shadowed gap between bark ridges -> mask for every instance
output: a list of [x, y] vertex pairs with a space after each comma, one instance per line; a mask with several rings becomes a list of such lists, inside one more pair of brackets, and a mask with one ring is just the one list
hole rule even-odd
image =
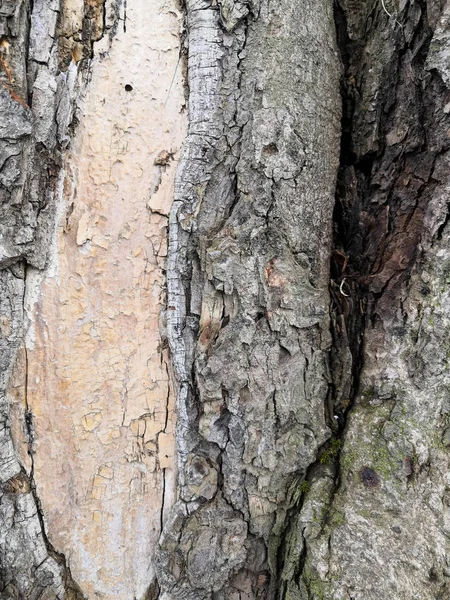
[[[402, 13], [384, 27], [392, 26], [395, 50], [383, 74], [380, 105], [378, 138], [369, 152], [360, 156], [355, 152], [353, 136], [362, 134], [354, 129], [355, 110], [362, 110], [358, 88], [360, 71], [365, 68], [354, 57], [362, 54], [365, 41], [351, 40], [347, 28], [346, 13], [337, 0], [335, 4], [336, 30], [343, 68], [342, 85], [343, 116], [342, 125], [341, 164], [338, 177], [334, 218], [334, 246], [331, 253], [330, 284], [333, 347], [330, 359], [330, 369], [333, 375], [330, 393], [332, 401], [328, 407], [330, 424], [334, 436], [320, 449], [317, 461], [309, 467], [305, 480], [309, 482], [322, 475], [324, 458], [330, 457], [334, 484], [327, 511], [322, 518], [322, 532], [330, 516], [334, 497], [339, 490], [341, 473], [340, 454], [345, 441], [348, 418], [360, 390], [360, 379], [364, 365], [364, 334], [368, 327], [383, 327], [397, 307], [402, 307], [401, 295], [408, 286], [408, 278], [418, 259], [426, 203], [436, 184], [431, 176], [438, 155], [447, 150], [446, 146], [437, 150], [433, 148], [426, 132], [438, 127], [437, 116], [433, 122], [433, 107], [443, 104], [446, 94], [438, 75], [425, 72], [425, 63], [433, 32], [428, 22], [426, 1], [420, 1], [421, 16], [407, 42], [397, 17], [406, 25], [410, 16], [411, 4], [407, 4]], [[393, 126], [403, 122], [397, 105], [404, 102], [411, 112], [408, 135], [403, 146], [401, 143], [393, 160], [385, 137]], [[352, 356], [348, 399], [339, 396], [339, 373], [335, 372], [339, 366], [342, 344], [347, 344]], [[308, 598], [316, 598], [303, 572], [309, 548], [305, 539], [296, 574], [297, 584], [304, 584]], [[419, 180], [405, 208], [399, 182], [406, 172]], [[388, 178], [390, 165], [395, 165], [383, 191], [384, 203], [373, 203], [373, 197], [379, 186], [380, 178]], [[396, 269], [396, 254], [404, 239], [413, 240], [404, 250], [407, 261]], [[415, 74], [408, 89], [402, 88], [402, 77], [409, 66]], [[292, 509], [286, 532], [296, 516], [300, 514], [307, 487], [298, 505]], [[382, 231], [385, 225], [380, 216], [386, 205], [391, 212], [386, 233]], [[354, 204], [348, 203], [352, 182], [358, 191]], [[435, 239], [439, 240], [449, 220], [447, 207], [447, 217], [437, 231]], [[388, 281], [382, 281], [381, 276], [390, 264], [394, 265]], [[368, 214], [376, 234], [361, 219], [363, 213]], [[285, 583], [280, 586], [280, 598], [286, 598]], [[284, 560], [285, 545], [280, 555], [280, 570]], [[442, 97], [432, 94], [437, 89], [441, 91]]]

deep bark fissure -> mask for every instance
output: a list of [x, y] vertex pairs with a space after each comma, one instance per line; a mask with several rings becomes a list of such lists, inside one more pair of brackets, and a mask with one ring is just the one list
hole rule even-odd
[[[337, 316], [332, 318], [333, 352], [338, 354], [341, 343], [348, 344], [352, 358], [349, 405], [340, 408], [334, 391], [335, 410], [339, 419], [338, 432], [342, 433], [345, 428], [345, 419], [359, 390], [359, 381], [364, 359], [363, 346], [365, 329], [376, 313], [376, 304], [390, 284], [390, 280], [386, 281], [379, 290], [373, 291], [370, 287], [370, 278], [380, 273], [385, 251], [382, 243], [375, 246], [376, 253], [369, 257], [368, 241], [361, 229], [361, 213], [366, 210], [370, 216], [371, 204], [372, 173], [383, 159], [385, 148], [381, 148], [377, 153], [371, 152], [359, 158], [354, 152], [352, 131], [355, 106], [355, 76], [351, 74], [356, 65], [351, 65], [349, 57], [356, 54], [354, 45], [348, 35], [345, 14], [337, 1], [335, 5], [336, 28], [340, 53], [344, 70], [342, 86], [343, 111], [340, 167], [338, 177], [335, 211], [333, 215], [334, 231], [334, 242], [331, 254], [331, 313]], [[356, 204], [346, 204], [349, 183], [346, 177], [352, 168], [356, 171], [361, 194]], [[410, 45], [413, 48], [418, 37], [420, 51], [424, 53], [418, 71], [422, 71], [431, 37], [431, 32], [425, 34], [424, 40], [421, 28], [417, 27]], [[402, 227], [407, 230], [419, 202], [422, 189], [431, 182], [419, 178], [421, 183], [417, 191], [417, 198], [407, 213]], [[387, 100], [389, 107], [386, 117], [380, 119], [380, 139], [386, 135], [386, 126], [396, 102]], [[398, 59], [397, 70], [401, 69], [402, 57], [410, 46], [406, 44], [395, 54]], [[391, 203], [395, 192], [394, 187], [398, 174], [385, 194], [387, 202]], [[342, 314], [348, 339], [343, 340], [337, 321]], [[394, 203], [393, 217], [388, 220], [388, 233], [394, 235], [396, 207]], [[423, 117], [423, 103], [419, 97], [418, 105], [419, 109], [418, 120], [420, 128]], [[407, 277], [414, 264], [415, 252], [403, 276]], [[374, 221], [379, 215], [378, 208], [374, 207]], [[404, 165], [403, 155], [399, 161]], [[424, 30], [428, 27], [425, 18]], [[382, 103], [380, 114], [384, 114]], [[332, 364], [331, 371], [336, 371]], [[422, 147], [419, 152], [426, 150]]]
[[[314, 571], [314, 561], [324, 559], [315, 550], [308, 562], [309, 547], [317, 535], [328, 539], [329, 557], [340, 549], [332, 539], [334, 528], [342, 526], [341, 517], [333, 524], [330, 520], [342, 504], [341, 494], [348, 493], [349, 479], [342, 490], [342, 477], [349, 477], [348, 466], [354, 460], [346, 445], [351, 421], [355, 421], [365, 402], [370, 404], [373, 391], [368, 390], [366, 358], [368, 350], [374, 354], [374, 332], [393, 329], [394, 335], [403, 336], [411, 326], [405, 300], [411, 293], [409, 278], [423, 259], [423, 246], [430, 244], [429, 222], [424, 224], [427, 207], [442, 180], [435, 178], [437, 160], [448, 151], [448, 143], [440, 133], [448, 122], [443, 108], [448, 100], [448, 93], [436, 72], [426, 67], [434, 29], [428, 23], [427, 2], [407, 3], [401, 16], [393, 15], [405, 25], [391, 30], [393, 47], [389, 61], [385, 62], [378, 90], [376, 132], [370, 146], [361, 151], [367, 139], [364, 129], [364, 87], [371, 64], [366, 54], [361, 62], [367, 31], [358, 40], [353, 23], [352, 40], [347, 31], [346, 10], [336, 5], [336, 25], [343, 66], [343, 114], [341, 156], [334, 217], [335, 231], [331, 270], [331, 298], [333, 344], [331, 364], [335, 415], [339, 417], [336, 438], [340, 444], [333, 463], [333, 483], [319, 527], [312, 538], [299, 518], [298, 528], [304, 540], [302, 565], [297, 579], [298, 589], [304, 587], [307, 597], [315, 600], [331, 594], [332, 585], [353, 597], [351, 589], [320, 577]], [[367, 488], [377, 488], [388, 470], [384, 463], [389, 451], [383, 450], [383, 458], [374, 455], [356, 475]], [[403, 467], [407, 490], [423, 469], [414, 465], [417, 458], [406, 456]], [[432, 238], [439, 241], [445, 233], [448, 220], [448, 203], [440, 216]], [[336, 380], [342, 384], [341, 374], [346, 371], [350, 376], [348, 404], [341, 405], [347, 394], [339, 396]], [[390, 410], [382, 422], [390, 423], [399, 401], [392, 393]], [[308, 474], [308, 480], [317, 487], [317, 463]], [[352, 364], [350, 369], [343, 358], [346, 349], [350, 350]], [[372, 3], [371, 16], [377, 9], [376, 3]], [[363, 341], [368, 331], [370, 335], [369, 342]], [[402, 127], [406, 132], [396, 138]], [[341, 464], [343, 450], [346, 463]], [[338, 321], [343, 314], [343, 327]]]

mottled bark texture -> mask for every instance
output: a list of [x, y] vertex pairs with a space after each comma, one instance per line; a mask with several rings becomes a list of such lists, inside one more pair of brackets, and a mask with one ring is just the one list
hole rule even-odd
[[[448, 537], [448, 430], [449, 236], [447, 228], [449, 172], [449, 7], [439, 1], [342, 1], [334, 5], [335, 25], [331, 21], [331, 3], [219, 3], [211, 7], [201, 2], [188, 2], [190, 121], [170, 224], [168, 331], [178, 383], [180, 499], [165, 530], [158, 552], [160, 584], [175, 598], [270, 598], [301, 599], [447, 598], [449, 592]], [[334, 214], [331, 218], [339, 111], [334, 41], [336, 31], [341, 55], [343, 108], [341, 158]], [[331, 246], [329, 235], [332, 219], [334, 238]]]
[[345, 70], [343, 83], [344, 111], [341, 160], [335, 216], [335, 240], [331, 278], [334, 345], [332, 355], [335, 400], [339, 426], [334, 444], [308, 472], [309, 489], [290, 525], [285, 548], [281, 595], [285, 600], [296, 598], [369, 600], [395, 598], [445, 599], [450, 595], [449, 521], [450, 491], [448, 447], [450, 443], [449, 308], [450, 231], [448, 227], [450, 178], [449, 4], [440, 0], [391, 2], [342, 0], [336, 8], [338, 35]]
[[340, 69], [331, 1], [217, 2], [189, 0], [187, 4], [189, 129], [179, 167], [169, 233], [167, 330], [178, 387], [177, 439], [179, 456], [179, 499], [166, 526], [157, 551], [158, 580], [163, 590], [180, 599], [275, 597], [280, 547], [297, 487], [330, 434], [325, 409], [330, 387], [329, 354], [331, 344], [328, 283], [334, 197], [338, 164], [341, 111], [339, 88]]
[[[450, 464], [450, 228], [450, 2], [443, 0], [266, 0], [187, 0], [185, 7], [189, 125], [176, 178], [167, 257], [167, 309], [161, 320], [169, 343], [177, 401], [179, 496], [168, 518], [154, 558], [158, 577], [146, 596], [153, 600], [312, 600], [447, 599], [450, 594]], [[0, 265], [1, 269], [0, 348], [0, 595], [13, 599], [83, 597], [61, 556], [49, 544], [32, 476], [18, 461], [11, 439], [6, 387], [17, 352], [23, 345], [23, 316], [28, 270], [44, 270], [54, 234], [55, 199], [61, 187], [61, 156], [70, 139], [77, 94], [84, 88], [92, 46], [117, 19], [115, 3], [0, 0]], [[34, 435], [33, 418], [26, 412], [24, 422], [32, 460]]]
[[[0, 596], [5, 599], [78, 598], [84, 597], [72, 579], [63, 556], [55, 551], [46, 537], [44, 521], [34, 487], [32, 460], [34, 435], [31, 414], [26, 414], [23, 428], [28, 437], [31, 468], [28, 473], [18, 459], [11, 438], [11, 425], [6, 390], [17, 353], [24, 350], [24, 299], [27, 292], [27, 271], [44, 269], [53, 235], [56, 200], [62, 181], [62, 152], [69, 142], [76, 98], [83, 88], [87, 70], [87, 62], [95, 36], [105, 33], [106, 16], [103, 1], [91, 1], [79, 6], [81, 13], [80, 28], [70, 29], [64, 19], [60, 19], [60, 4], [58, 0], [0, 0], [0, 368]], [[81, 46], [82, 50], [70, 60], [62, 60], [58, 50], [58, 37], [65, 39], [66, 45]]]

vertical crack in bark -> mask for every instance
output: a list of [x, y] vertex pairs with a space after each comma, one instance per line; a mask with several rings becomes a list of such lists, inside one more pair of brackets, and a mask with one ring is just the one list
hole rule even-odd
[[[362, 534], [355, 515], [374, 536], [381, 535], [375, 513], [393, 505], [391, 481], [410, 490], [410, 478], [419, 476], [409, 437], [424, 435], [416, 423], [418, 407], [413, 404], [420, 386], [417, 382], [410, 401], [406, 380], [421, 377], [397, 360], [396, 347], [404, 348], [406, 334], [415, 328], [414, 287], [427, 260], [426, 255], [447, 234], [448, 204], [441, 199], [449, 185], [440, 165], [445, 164], [449, 143], [442, 131], [447, 131], [449, 91], [443, 84], [447, 73], [435, 48], [442, 48], [449, 35], [441, 29], [434, 49], [429, 47], [443, 7], [426, 1], [404, 3], [402, 13], [387, 21], [376, 1], [357, 4], [344, 0], [336, 4], [336, 26], [344, 71], [342, 84], [343, 110], [341, 158], [334, 216], [335, 225], [330, 282], [333, 345], [330, 364], [333, 375], [332, 413], [337, 422], [334, 439], [325, 444], [316, 463], [308, 471], [302, 499], [285, 535], [283, 599], [295, 593], [312, 600], [325, 597], [386, 598], [397, 583], [374, 573], [374, 565], [352, 548]], [[368, 496], [363, 498], [374, 513], [370, 516], [360, 502], [361, 487], [381, 496], [377, 508]], [[395, 441], [383, 431], [402, 426]], [[354, 514], [354, 524], [347, 526], [345, 512]], [[434, 578], [436, 589], [447, 590], [446, 585]], [[301, 556], [300, 565], [292, 566], [296, 553]], [[407, 574], [401, 583], [406, 590], [410, 584]], [[395, 369], [401, 369], [396, 375], [397, 389], [392, 389]], [[424, 553], [423, 562], [435, 559]], [[392, 536], [402, 530], [395, 524]], [[429, 415], [419, 417], [433, 419], [433, 407]], [[403, 26], [394, 26], [398, 18]], [[383, 346], [389, 338], [392, 346]], [[400, 579], [404, 567], [399, 565]], [[383, 546], [386, 555], [391, 551]]]
[[[31, 463], [30, 470], [30, 479], [33, 483], [34, 469], [34, 448], [33, 448], [35, 432], [34, 433], [33, 416], [29, 406], [28, 397], [29, 374], [28, 351], [25, 341], [23, 344], [24, 354], [24, 407], [25, 411], [24, 416], [24, 428], [27, 441], [27, 453], [30, 458]], [[24, 281], [22, 303], [22, 309], [25, 313], [26, 308], [25, 304], [27, 275], [27, 268], [25, 263], [24, 270]]]
[[[161, 468], [162, 478], [161, 504], [160, 513], [160, 533], [162, 533], [166, 516], [165, 511], [167, 510], [166, 501], [166, 468]], [[170, 384], [168, 382], [168, 386], [166, 400], [165, 415], [164, 426], [161, 433], [166, 433], [169, 421], [169, 404], [170, 400], [171, 392]], [[168, 363], [164, 358], [161, 350], [161, 362], [165, 367], [167, 375], [167, 381], [170, 382], [171, 380]], [[159, 438], [159, 433], [157, 439], [158, 456], [160, 455]]]

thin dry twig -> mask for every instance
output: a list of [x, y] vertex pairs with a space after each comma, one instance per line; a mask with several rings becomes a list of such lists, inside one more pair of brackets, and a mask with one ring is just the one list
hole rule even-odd
[[385, 12], [389, 17], [390, 19], [392, 16], [391, 12], [390, 14], [385, 5], [385, 4], [384, 0], [381, 0], [381, 3], [383, 8]]
[[343, 286], [345, 282], [346, 278], [344, 278], [341, 283], [340, 286], [340, 293], [345, 297], [349, 297], [349, 294], [346, 294], [343, 290]]
[[[388, 16], [390, 18], [392, 18], [393, 15], [387, 10], [384, 0], [381, 0], [382, 7], [384, 11]], [[395, 18], [395, 23], [398, 24], [403, 30], [403, 25]]]

